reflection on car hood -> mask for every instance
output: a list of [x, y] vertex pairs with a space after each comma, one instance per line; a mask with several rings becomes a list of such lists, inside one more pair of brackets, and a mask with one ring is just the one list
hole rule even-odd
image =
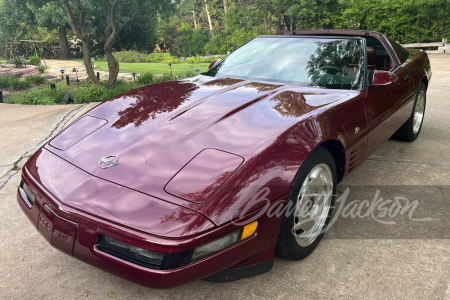
[[[312, 115], [325, 105], [347, 96], [351, 91], [316, 89], [248, 81], [230, 78], [214, 78], [200, 75], [193, 78], [149, 86], [128, 92], [106, 102], [86, 114], [99, 119], [107, 120], [107, 124], [91, 129], [87, 136], [80, 136], [76, 133], [61, 134], [57, 143], [70, 146], [66, 149], [59, 149], [46, 144], [47, 149], [92, 175], [168, 201], [176, 197], [165, 192], [164, 187], [176, 173], [201, 151], [208, 148], [217, 149], [238, 155], [247, 161], [273, 143], [276, 138], [300, 120]], [[114, 167], [103, 169], [99, 167], [101, 158], [116, 155], [119, 163]], [[68, 133], [77, 126], [73, 125], [65, 129]], [[80, 134], [86, 135], [85, 131], [80, 130]], [[69, 138], [74, 140], [63, 140]]]

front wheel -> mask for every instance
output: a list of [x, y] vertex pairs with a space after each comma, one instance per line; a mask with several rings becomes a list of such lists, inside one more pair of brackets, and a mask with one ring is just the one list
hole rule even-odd
[[276, 252], [278, 255], [291, 260], [301, 260], [310, 254], [317, 246], [323, 236], [326, 227], [330, 218], [336, 189], [336, 169], [333, 157], [329, 151], [322, 147], [317, 147], [308, 157], [302, 165], [294, 181], [292, 188], [290, 192], [278, 238]]
[[425, 112], [426, 100], [426, 86], [422, 81], [418, 89], [415, 100], [413, 110], [408, 120], [397, 130], [392, 137], [393, 139], [410, 142], [416, 140], [419, 134], [422, 127]]

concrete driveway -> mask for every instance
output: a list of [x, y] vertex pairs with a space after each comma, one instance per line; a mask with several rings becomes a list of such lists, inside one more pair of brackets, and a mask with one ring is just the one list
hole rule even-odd
[[[369, 159], [338, 186], [341, 197], [335, 210], [339, 212], [334, 224], [314, 253], [303, 261], [292, 262], [277, 258], [272, 271], [259, 276], [225, 284], [220, 284], [198, 281], [170, 290], [153, 290], [129, 282], [85, 264], [54, 249], [41, 237], [22, 212], [16, 202], [16, 189], [20, 181], [19, 168], [37, 145], [60, 129], [84, 108], [80, 106], [34, 107], [0, 104], [0, 161], [7, 161], [0, 166], [3, 182], [0, 178], [0, 211], [2, 215], [0, 225], [0, 299], [110, 299], [114, 295], [119, 299], [379, 299], [450, 299], [450, 206], [447, 196], [450, 192], [450, 133], [448, 117], [450, 113], [450, 55], [430, 55], [433, 77], [429, 87], [425, 120], [420, 137], [413, 143], [389, 141], [374, 153]], [[383, 214], [383, 207], [363, 217], [356, 211], [356, 205], [364, 200], [373, 201], [387, 201], [384, 207], [392, 210]], [[394, 202], [402, 206], [403, 214], [395, 214]]]

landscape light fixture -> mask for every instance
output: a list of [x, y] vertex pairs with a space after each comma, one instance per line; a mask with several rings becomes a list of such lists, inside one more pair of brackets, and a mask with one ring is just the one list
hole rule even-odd
[[78, 69], [77, 68], [73, 68], [74, 69], [71, 71], [76, 73], [76, 80], [78, 87], [79, 90], [79, 82], [78, 73]]
[[168, 64], [170, 68], [170, 72], [172, 72], [172, 67], [171, 69], [172, 65], [170, 62], [169, 64]]
[[134, 82], [137, 74], [136, 72], [132, 72], [132, 77], [133, 75], [134, 80]]
[[64, 75], [65, 70], [64, 69], [60, 69], [61, 74]]

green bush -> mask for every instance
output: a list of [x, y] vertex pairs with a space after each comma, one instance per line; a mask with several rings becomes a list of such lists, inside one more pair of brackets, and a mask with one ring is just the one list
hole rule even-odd
[[48, 82], [47, 78], [43, 77], [39, 75], [30, 75], [26, 77], [25, 76], [25, 81], [31, 84], [39, 85], [44, 84]]
[[146, 61], [146, 54], [140, 53], [136, 51], [122, 51], [120, 52], [114, 52], [113, 54], [116, 59], [120, 62], [129, 63], [142, 63]]
[[37, 68], [37, 69], [39, 72], [41, 74], [45, 72], [45, 66], [43, 65], [39, 65]]
[[8, 62], [8, 63], [13, 64], [14, 64], [16, 68], [23, 68], [24, 66], [24, 61], [22, 57], [15, 57], [9, 61]]
[[138, 76], [137, 77], [136, 79], [139, 84], [144, 85], [148, 85], [154, 82], [155, 78], [153, 74], [151, 72], [147, 72], [143, 74]]
[[17, 81], [12, 81], [11, 83], [11, 87], [15, 90], [19, 90], [31, 88], [32, 84], [26, 81], [20, 81], [17, 77]]
[[[52, 90], [47, 86], [36, 87], [29, 90], [14, 94], [5, 99], [5, 102], [10, 103], [37, 105], [51, 105], [60, 103], [64, 103], [63, 98], [65, 92], [69, 92], [72, 99], [74, 99], [74, 103], [102, 102], [125, 92], [147, 85], [197, 75], [193, 70], [177, 75], [167, 73], [161, 76], [155, 76], [150, 73], [146, 73], [138, 77], [135, 82], [129, 82], [121, 80], [116, 81], [114, 87], [99, 86], [95, 86], [90, 83], [81, 84], [79, 90], [76, 85], [67, 86], [64, 81], [56, 84], [56, 89]], [[9, 87], [10, 83], [6, 80], [11, 80], [17, 84], [27, 84], [30, 86], [36, 82], [40, 82], [42, 77], [36, 75], [25, 81], [20, 81], [13, 76], [8, 76], [7, 79], [0, 77], [0, 88], [6, 81]]]
[[47, 87], [39, 87], [20, 93], [14, 94], [8, 97], [4, 102], [11, 103], [23, 104], [42, 105], [53, 105], [58, 103], [62, 101], [63, 97], [65, 91], [61, 89], [57, 90], [52, 90]]
[[101, 102], [105, 101], [104, 88], [100, 86], [89, 85], [88, 87], [81, 89], [80, 90], [75, 97], [74, 100], [75, 103], [84, 103], [97, 102]]
[[[173, 56], [168, 53], [156, 53], [146, 54], [140, 53], [136, 51], [122, 51], [112, 53], [119, 62], [130, 63], [148, 63], [185, 64], [210, 63], [217, 58], [211, 57], [203, 57], [195, 56], [189, 57], [185, 60], [183, 60], [178, 57]], [[223, 58], [227, 55], [224, 55], [220, 58]]]
[[146, 58], [146, 62], [153, 63], [165, 63], [168, 57], [170, 57], [170, 54], [168, 53], [150, 53]]
[[18, 78], [12, 75], [3, 75], [5, 76], [0, 76], [0, 88], [6, 89], [4, 88], [10, 88], [12, 84], [12, 81], [19, 80]]
[[3, 75], [5, 76], [0, 76], [0, 88], [5, 88], [3, 89], [11, 88], [15, 90], [19, 90], [24, 89], [31, 87], [31, 83], [30, 83], [26, 81], [20, 81], [20, 79], [12, 75]]
[[31, 65], [40, 66], [41, 64], [41, 58], [38, 56], [33, 56], [29, 57], [29, 64]]

